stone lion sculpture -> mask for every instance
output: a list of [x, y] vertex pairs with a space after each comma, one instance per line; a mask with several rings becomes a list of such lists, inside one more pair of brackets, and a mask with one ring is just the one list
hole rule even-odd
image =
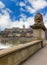
[[38, 13], [35, 17], [34, 20], [36, 25], [42, 25], [43, 26], [44, 25], [43, 21], [43, 17], [42, 14]]

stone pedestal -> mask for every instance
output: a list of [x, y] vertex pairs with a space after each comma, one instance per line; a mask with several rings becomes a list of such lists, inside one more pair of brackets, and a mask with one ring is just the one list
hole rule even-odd
[[44, 25], [43, 27], [39, 25], [34, 25], [30, 27], [34, 28], [33, 29], [33, 36], [38, 39], [41, 40], [42, 40], [43, 44], [43, 48], [46, 44], [45, 39], [45, 31], [46, 29]]
[[33, 36], [39, 39], [45, 39], [45, 32], [41, 29], [36, 29], [38, 30], [34, 29], [33, 30]]
[[47, 45], [46, 44], [45, 39], [45, 32], [41, 29], [33, 29], [33, 36], [37, 38], [38, 39], [42, 40], [43, 42], [43, 46]]

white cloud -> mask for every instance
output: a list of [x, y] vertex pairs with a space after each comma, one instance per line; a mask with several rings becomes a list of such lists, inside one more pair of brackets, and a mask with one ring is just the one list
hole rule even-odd
[[27, 29], [29, 26], [34, 24], [34, 17], [30, 17], [26, 20], [25, 25]]
[[47, 7], [47, 2], [44, 0], [35, 0], [37, 1], [33, 0], [32, 3], [34, 9], [38, 10], [39, 9], [43, 9], [46, 5]]
[[29, 12], [31, 13], [35, 13], [37, 11], [29, 6], [28, 6], [26, 7]]
[[[4, 3], [0, 1], [0, 9], [2, 12], [3, 13], [8, 12], [12, 13], [13, 12], [9, 9], [4, 7], [6, 6], [3, 4]], [[5, 8], [5, 9], [4, 10], [4, 8]]]
[[43, 15], [44, 21], [44, 23], [47, 29], [47, 13], [44, 17]]
[[12, 13], [12, 11], [10, 9], [6, 8], [6, 11]]
[[[27, 9], [30, 13], [35, 13], [37, 10], [45, 8], [47, 6], [47, 2], [45, 0], [28, 0], [28, 1], [32, 5], [32, 7], [29, 6], [27, 6]], [[32, 8], [32, 7], [34, 7]]]
[[47, 22], [44, 23], [46, 28], [47, 28]]
[[[25, 0], [25, 3], [21, 2], [20, 3], [21, 8], [23, 6], [25, 6], [28, 12], [29, 11], [30, 13], [34, 13], [38, 10], [45, 8], [47, 5], [47, 4], [46, 0], [29, 0]], [[26, 6], [27, 1], [32, 5], [32, 7], [28, 5]], [[21, 9], [22, 11], [26, 11], [22, 8]]]
[[19, 4], [21, 7], [26, 5], [25, 4], [24, 2], [20, 2], [20, 4]]
[[31, 27], [29, 26], [34, 24], [34, 17], [28, 17], [30, 18], [26, 18], [24, 22], [23, 20], [24, 18], [19, 21], [20, 25], [22, 21], [22, 26], [21, 24], [22, 28], [24, 24], [26, 28]]
[[10, 10], [6, 8], [5, 10], [2, 8], [5, 8], [5, 6], [0, 0], [0, 10], [3, 11], [1, 12], [5, 14], [3, 16], [0, 12], [0, 28], [2, 28], [2, 29], [10, 27], [11, 23], [10, 20], [11, 22], [10, 17], [8, 11], [10, 12]]
[[9, 15], [6, 11], [5, 15], [0, 14], [0, 27], [3, 29], [7, 27], [9, 27], [9, 25], [8, 24], [10, 23], [9, 16]]
[[0, 9], [4, 8], [5, 6], [0, 0]]
[[19, 19], [25, 21], [26, 20], [26, 16], [23, 14], [19, 15], [23, 18]]

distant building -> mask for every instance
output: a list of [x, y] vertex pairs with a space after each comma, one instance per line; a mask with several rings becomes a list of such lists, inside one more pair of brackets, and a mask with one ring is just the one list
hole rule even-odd
[[27, 28], [24, 27], [22, 28], [17, 28], [5, 29], [5, 30], [0, 32], [0, 40], [5, 41], [11, 40], [17, 37], [32, 37], [33, 32], [32, 28], [25, 29]]

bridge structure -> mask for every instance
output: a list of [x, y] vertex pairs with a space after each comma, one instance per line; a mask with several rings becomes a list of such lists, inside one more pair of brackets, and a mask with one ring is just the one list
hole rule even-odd
[[[40, 13], [35, 16], [35, 24], [33, 26], [31, 26], [33, 28], [33, 36], [37, 38], [37, 40], [28, 43], [25, 43], [25, 44], [20, 44], [16, 46], [13, 46], [7, 49], [0, 50], [0, 65], [20, 65], [23, 61], [27, 60], [30, 57], [30, 60], [28, 62], [26, 62], [21, 65], [35, 65], [34, 63], [36, 62], [36, 65], [47, 65], [46, 64], [42, 62], [41, 64], [41, 59], [43, 59], [43, 58], [45, 59], [47, 57], [46, 54], [47, 54], [46, 49], [44, 47], [46, 47], [46, 41], [45, 41], [45, 30], [47, 29], [45, 27], [43, 23], [43, 18], [42, 15]], [[35, 56], [33, 54], [36, 53], [37, 51], [41, 49], [42, 51], [41, 51], [37, 54]], [[34, 58], [31, 58], [31, 56], [33, 57], [34, 56]], [[43, 50], [45, 51], [43, 52]], [[43, 56], [45, 56], [44, 58]], [[45, 62], [45, 60], [43, 60]], [[41, 54], [41, 53], [43, 53]], [[42, 50], [43, 49], [43, 50]], [[39, 54], [40, 54], [40, 55]], [[44, 54], [45, 54], [45, 55]], [[33, 56], [32, 55], [33, 55]], [[41, 56], [42, 56], [42, 57]], [[39, 61], [38, 61], [39, 60]], [[37, 62], [38, 61], [38, 62]], [[40, 63], [40, 64], [39, 64]]]
[[36, 53], [24, 62], [20, 65], [47, 65], [47, 45], [43, 48], [42, 48]]
[[29, 43], [23, 44], [19, 44], [21, 45], [11, 47], [7, 49], [1, 50], [0, 53], [0, 65], [18, 65], [22, 62], [24, 61], [32, 55], [37, 51], [42, 48], [42, 40], [37, 40]]

